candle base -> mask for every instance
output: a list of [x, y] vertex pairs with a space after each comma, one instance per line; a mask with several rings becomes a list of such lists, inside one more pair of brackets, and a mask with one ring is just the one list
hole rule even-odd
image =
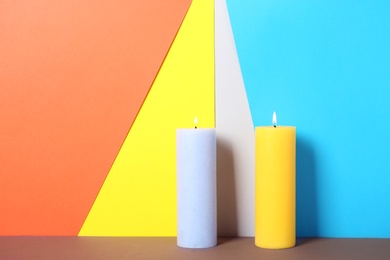
[[286, 249], [290, 248], [295, 247], [296, 243], [295, 238], [294, 241], [290, 241], [281, 243], [270, 243], [257, 241], [255, 238], [255, 245], [260, 248], [265, 249]]
[[182, 248], [195, 249], [202, 249], [214, 247], [217, 245], [217, 241], [210, 241], [207, 243], [202, 242], [198, 243], [192, 242], [193, 243], [180, 242], [178, 239], [177, 244], [177, 246]]

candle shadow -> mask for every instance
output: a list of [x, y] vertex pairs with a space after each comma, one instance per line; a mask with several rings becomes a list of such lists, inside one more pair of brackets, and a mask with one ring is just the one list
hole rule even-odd
[[[315, 152], [312, 144], [307, 140], [297, 135], [296, 158], [296, 220], [297, 236], [306, 238], [313, 237], [317, 237], [319, 234], [319, 225], [318, 202], [318, 185], [316, 165]], [[298, 244], [303, 244], [308, 239], [298, 240]]]
[[234, 164], [233, 152], [231, 147], [228, 142], [222, 139], [217, 137], [217, 218], [218, 236], [223, 237], [236, 237], [238, 233], [236, 195]]

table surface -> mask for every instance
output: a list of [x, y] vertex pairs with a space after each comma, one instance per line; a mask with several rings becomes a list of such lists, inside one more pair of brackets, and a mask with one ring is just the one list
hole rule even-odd
[[380, 259], [390, 259], [390, 239], [339, 239], [317, 238], [303, 238], [297, 240], [297, 244], [294, 248], [278, 250], [262, 249], [255, 246], [253, 238], [219, 238], [217, 246], [209, 249], [188, 249], [177, 247], [175, 237], [160, 237], [154, 238], [148, 237], [35, 237], [0, 237], [0, 259], [200, 259], [204, 260], [211, 259], [286, 259], [290, 260], [299, 259]]

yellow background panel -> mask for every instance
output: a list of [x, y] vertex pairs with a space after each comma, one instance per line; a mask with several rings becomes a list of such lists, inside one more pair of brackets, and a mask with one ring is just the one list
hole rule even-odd
[[206, 0], [193, 0], [192, 4], [154, 83], [112, 167], [79, 234], [81, 236], [176, 236], [176, 163], [175, 148], [176, 128], [194, 128], [193, 118], [198, 116], [198, 127], [215, 127], [214, 102], [214, 1]]

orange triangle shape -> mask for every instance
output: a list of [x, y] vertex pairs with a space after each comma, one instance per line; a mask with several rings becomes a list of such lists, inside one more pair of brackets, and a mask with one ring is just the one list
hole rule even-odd
[[59, 1], [40, 0], [19, 2], [11, 1], [3, 3], [0, 12], [2, 19], [2, 38], [0, 46], [0, 84], [2, 91], [0, 98], [0, 141], [1, 145], [0, 156], [1, 177], [0, 186], [0, 203], [2, 211], [0, 218], [0, 235], [77, 235], [112, 164], [140, 108], [190, 5], [191, 0], [99, 1]]

